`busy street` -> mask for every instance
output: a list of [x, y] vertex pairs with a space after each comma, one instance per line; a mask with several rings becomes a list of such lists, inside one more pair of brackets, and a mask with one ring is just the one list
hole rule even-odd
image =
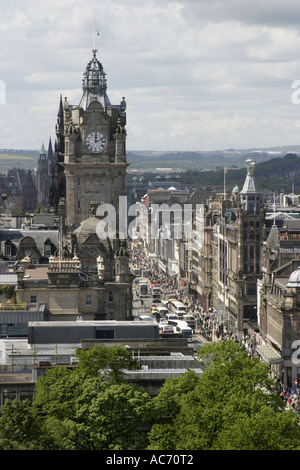
[[[186, 289], [177, 287], [175, 281], [164, 273], [160, 272], [155, 261], [145, 253], [133, 247], [131, 254], [131, 270], [134, 276], [133, 287], [133, 316], [137, 319], [151, 319], [158, 322], [159, 324], [168, 323], [165, 314], [172, 311], [171, 304], [177, 301], [184, 305], [185, 315], [194, 319], [191, 343], [193, 342], [194, 352], [202, 345], [208, 342], [215, 342], [230, 338], [230, 334], [225, 332], [222, 324], [219, 324], [217, 312], [210, 309], [207, 311], [203, 309], [199, 302], [195, 301], [193, 297], [188, 295]], [[159, 286], [160, 292], [159, 298], [154, 299], [151, 290], [152, 286]], [[146, 284], [147, 295], [141, 294], [141, 286]], [[159, 314], [160, 310], [164, 310], [164, 314]]]

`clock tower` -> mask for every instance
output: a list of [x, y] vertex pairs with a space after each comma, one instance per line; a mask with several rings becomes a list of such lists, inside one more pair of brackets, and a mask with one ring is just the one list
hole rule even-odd
[[66, 97], [63, 105], [64, 113], [64, 159], [63, 163], [65, 183], [65, 198], [63, 202], [65, 215], [64, 222], [66, 234], [75, 230], [81, 222], [90, 216], [90, 202], [95, 201], [113, 205], [118, 215], [118, 206], [119, 196], [125, 196], [125, 177], [127, 168], [126, 149], [126, 103], [124, 97], [119, 105], [112, 105], [106, 93], [107, 85], [103, 67], [96, 55], [97, 50], [93, 50], [93, 58], [87, 65], [83, 80], [83, 94], [78, 106], [70, 106]]

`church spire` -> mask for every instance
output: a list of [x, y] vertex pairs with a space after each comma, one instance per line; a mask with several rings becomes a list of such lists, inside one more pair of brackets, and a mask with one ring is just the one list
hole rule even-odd
[[49, 164], [50, 167], [54, 162], [53, 151], [51, 138], [50, 136], [49, 140], [47, 156]]
[[46, 151], [44, 145], [44, 143], [42, 143], [41, 150], [40, 151], [40, 155], [46, 156]]

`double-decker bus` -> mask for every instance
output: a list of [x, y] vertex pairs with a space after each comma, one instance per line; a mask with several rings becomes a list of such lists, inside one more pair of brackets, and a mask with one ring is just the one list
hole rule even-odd
[[140, 280], [139, 285], [139, 293], [140, 297], [148, 297], [148, 284], [147, 280], [143, 279], [144, 280]]
[[185, 305], [181, 302], [177, 300], [176, 301], [172, 301], [171, 306], [171, 311], [176, 314], [180, 317], [181, 317], [187, 313], [187, 310]]
[[192, 328], [193, 332], [196, 328], [196, 317], [194, 315], [190, 314], [185, 314], [187, 315], [183, 315], [182, 319], [186, 322], [188, 326]]
[[156, 284], [155, 284], [153, 285], [152, 286], [152, 297], [153, 299], [157, 298], [155, 299], [160, 299], [161, 297], [161, 289], [160, 285]]

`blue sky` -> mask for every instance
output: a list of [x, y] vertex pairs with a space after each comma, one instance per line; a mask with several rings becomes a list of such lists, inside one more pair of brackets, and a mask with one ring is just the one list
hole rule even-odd
[[20, 0], [0, 1], [1, 10], [0, 25], [0, 81], [6, 88], [5, 103], [0, 89], [0, 148], [40, 149], [42, 141], [47, 146], [50, 135], [53, 141], [60, 93], [75, 105], [79, 103], [81, 96], [82, 75], [88, 62], [92, 57], [94, 19], [100, 34], [97, 46], [98, 56], [107, 74], [108, 94], [112, 104], [118, 104], [124, 95], [127, 103], [127, 150], [195, 151], [232, 148], [261, 148], [275, 146], [300, 144], [300, 104], [293, 103], [293, 83], [300, 78], [300, 2], [295, 0], [266, 0], [262, 2], [246, 0], [181, 0], [177, 1], [159, 0]]

